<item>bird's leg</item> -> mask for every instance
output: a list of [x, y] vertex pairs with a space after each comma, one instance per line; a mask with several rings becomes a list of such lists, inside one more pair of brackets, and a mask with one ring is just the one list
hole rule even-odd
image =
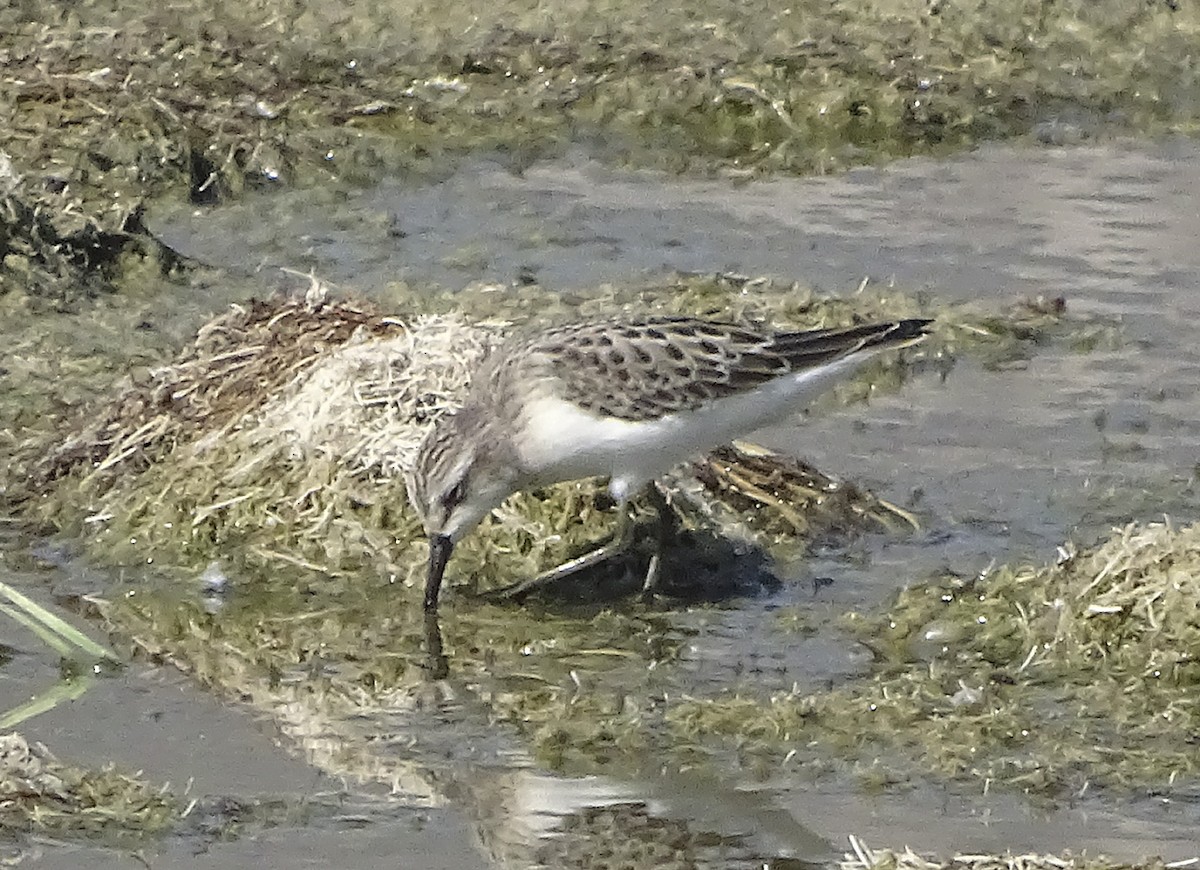
[[647, 487], [646, 494], [655, 509], [656, 517], [654, 523], [655, 545], [643, 582], [642, 596], [647, 601], [653, 598], [661, 578], [661, 563], [671, 529], [671, 524], [674, 514], [667, 498], [656, 484], [652, 483]]
[[426, 611], [424, 615], [424, 627], [426, 660], [424, 664], [428, 678], [435, 681], [446, 679], [449, 673], [449, 661], [443, 650], [443, 643], [437, 611]]
[[634, 541], [635, 524], [626, 505], [621, 505], [617, 528], [612, 538], [604, 544], [590, 551], [524, 581], [486, 593], [484, 597], [503, 599], [518, 597], [540, 587], [553, 584], [575, 573], [592, 568], [625, 552]]
[[[519, 597], [535, 589], [556, 583], [578, 572], [590, 569], [625, 553], [633, 543], [637, 526], [627, 505], [621, 505], [617, 528], [613, 536], [609, 541], [593, 550], [519, 583], [486, 593], [484, 597], [502, 599]], [[657, 541], [643, 584], [643, 593], [650, 596], [657, 585], [660, 572], [661, 553], [665, 539], [671, 510], [665, 498], [654, 484], [647, 486], [647, 494], [654, 505], [657, 515], [655, 522]]]

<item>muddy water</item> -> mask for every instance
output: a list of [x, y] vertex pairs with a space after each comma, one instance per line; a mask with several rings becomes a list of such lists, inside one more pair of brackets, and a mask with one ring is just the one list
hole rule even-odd
[[[826, 631], [791, 638], [773, 626], [778, 608], [798, 604], [822, 627], [847, 608], [877, 603], [900, 584], [943, 567], [974, 573], [995, 560], [1049, 560], [1065, 537], [1088, 542], [1112, 524], [1169, 512], [1182, 521], [1196, 516], [1196, 498], [1188, 486], [1200, 447], [1200, 356], [1193, 327], [1200, 309], [1200, 147], [1176, 141], [1057, 150], [991, 149], [952, 162], [915, 161], [834, 178], [732, 184], [616, 171], [577, 157], [511, 172], [498, 162], [480, 162], [442, 180], [416, 185], [385, 184], [365, 192], [286, 193], [203, 213], [161, 208], [150, 223], [169, 245], [203, 261], [249, 271], [273, 265], [309, 270], [365, 293], [399, 277], [456, 286], [479, 280], [506, 284], [525, 274], [564, 290], [652, 277], [672, 269], [770, 274], [849, 294], [866, 278], [996, 309], [1024, 296], [1062, 296], [1077, 316], [1118, 319], [1127, 340], [1120, 348], [1077, 354], [1061, 346], [1042, 347], [1027, 364], [995, 371], [964, 358], [944, 380], [931, 373], [864, 407], [761, 433], [757, 440], [813, 459], [825, 471], [852, 477], [921, 514], [923, 532], [903, 539], [869, 538], [844, 552], [786, 567], [793, 579], [830, 578], [832, 583], [791, 582], [775, 595], [678, 617], [694, 631], [683, 676], [707, 691], [750, 670], [769, 686], [815, 685], [863, 670], [862, 654]], [[867, 798], [854, 788], [797, 783], [782, 773], [763, 782], [663, 779], [650, 758], [643, 769], [567, 779], [492, 758], [477, 775], [450, 738], [487, 727], [468, 706], [453, 710], [461, 725], [447, 728], [443, 716], [429, 754], [454, 765], [452, 798], [492, 840], [529, 841], [554, 826], [557, 815], [579, 807], [642, 800], [665, 818], [685, 819], [696, 829], [744, 837], [755, 854], [825, 859], [856, 833], [871, 843], [942, 851], [1085, 849], [1124, 858], [1153, 853], [1176, 859], [1196, 854], [1197, 808], [1149, 800], [1116, 808], [1085, 801], [1050, 811], [1006, 795], [969, 797], [923, 789]], [[247, 741], [274, 757], [263, 734], [194, 695], [195, 717], [215, 716], [209, 731], [234, 747]], [[434, 864], [471, 840], [451, 810], [437, 844], [397, 837]], [[372, 835], [318, 822], [305, 829], [306, 844], [369, 842]], [[139, 740], [141, 747], [187, 739], [190, 717], [181, 714]], [[287, 775], [311, 779], [271, 790], [306, 795], [318, 778], [279, 761]], [[215, 754], [209, 771], [233, 777], [242, 765]], [[348, 852], [340, 866], [376, 866]], [[522, 851], [491, 846], [492, 855]]]

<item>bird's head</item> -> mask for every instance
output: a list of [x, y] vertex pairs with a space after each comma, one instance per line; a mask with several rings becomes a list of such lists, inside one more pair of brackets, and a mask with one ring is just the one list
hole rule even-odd
[[515, 463], [506, 459], [487, 421], [465, 409], [456, 414], [443, 417], [424, 438], [407, 481], [410, 500], [417, 511], [430, 541], [430, 560], [425, 599], [426, 610], [436, 610], [438, 592], [445, 567], [455, 544], [518, 487], [518, 475]]

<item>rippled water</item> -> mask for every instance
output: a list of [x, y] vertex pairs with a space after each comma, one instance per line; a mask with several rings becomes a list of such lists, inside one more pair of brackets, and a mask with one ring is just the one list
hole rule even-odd
[[[579, 157], [511, 172], [498, 163], [479, 162], [439, 182], [414, 187], [388, 183], [361, 193], [286, 193], [205, 212], [160, 209], [150, 223], [168, 244], [202, 261], [250, 270], [273, 264], [308, 270], [366, 293], [397, 277], [456, 286], [479, 280], [508, 283], [525, 274], [561, 289], [641, 279], [674, 269], [768, 274], [850, 294], [864, 278], [999, 309], [1024, 296], [1064, 296], [1072, 315], [1119, 320], [1125, 341], [1118, 349], [1078, 354], [1058, 345], [1041, 348], [1024, 367], [995, 371], [963, 358], [946, 379], [927, 373], [896, 394], [859, 408], [762, 433], [760, 441], [813, 459], [823, 470], [860, 480], [891, 501], [916, 506], [925, 528], [907, 539], [873, 537], [854, 546], [854, 552], [791, 566], [793, 575], [834, 578], [828, 587], [795, 581], [773, 596], [679, 618], [696, 631], [683, 666], [700, 687], [755, 668], [780, 685], [814, 685], [864, 668], [860, 653], [819, 632], [786, 644], [764, 627], [774, 607], [800, 603], [822, 624], [851, 606], [880, 601], [899, 584], [945, 566], [976, 572], [995, 560], [1047, 561], [1067, 536], [1088, 543], [1112, 524], [1169, 511], [1183, 521], [1196, 516], [1196, 497], [1188, 486], [1200, 451], [1200, 356], [1193, 326], [1200, 308], [1200, 147], [1183, 140], [1056, 150], [993, 148], [950, 162], [920, 160], [830, 178], [733, 184], [617, 171]], [[745, 836], [763, 853], [823, 858], [851, 832], [876, 843], [948, 851], [1089, 849], [1119, 855], [1194, 855], [1196, 810], [1147, 801], [1117, 811], [1089, 805], [1044, 812], [1010, 796], [961, 797], [923, 790], [865, 799], [858, 791], [777, 779], [764, 784], [663, 779], [648, 766], [602, 779], [551, 777], [496, 754], [484, 774], [456, 773], [455, 802], [495, 835], [529, 840], [570, 807], [644, 799], [662, 815]], [[466, 704], [427, 747], [431, 757], [453, 756], [455, 739], [488, 727]]]

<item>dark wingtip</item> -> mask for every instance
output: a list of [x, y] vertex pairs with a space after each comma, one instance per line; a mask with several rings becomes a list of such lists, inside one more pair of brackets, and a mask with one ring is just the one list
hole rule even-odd
[[840, 344], [849, 352], [854, 352], [869, 349], [896, 348], [910, 345], [920, 341], [928, 334], [930, 325], [935, 321], [929, 318], [911, 318], [902, 320], [871, 322], [844, 328], [827, 330], [820, 334]]
[[890, 344], [908, 342], [919, 340], [929, 333], [929, 327], [935, 321], [931, 318], [910, 318], [893, 322], [890, 328], [881, 336], [882, 340]]
[[847, 327], [784, 333], [775, 336], [770, 349], [784, 357], [794, 369], [799, 370], [816, 366], [828, 361], [869, 351], [877, 351], [907, 347], [923, 340], [934, 320], [930, 318], [909, 318], [897, 320], [870, 322]]

